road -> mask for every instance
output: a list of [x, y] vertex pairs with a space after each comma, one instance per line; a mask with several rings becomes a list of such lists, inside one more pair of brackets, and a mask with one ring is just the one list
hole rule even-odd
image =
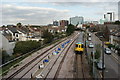
[[[112, 56], [115, 54], [115, 53], [112, 52], [112, 55], [108, 55], [104, 53], [104, 58], [105, 62], [104, 60], [106, 68], [104, 71], [104, 79], [105, 78], [111, 78], [118, 79], [118, 76], [120, 80], [120, 75], [119, 77], [120, 73], [119, 74], [120, 68], [119, 70], [120, 66], [120, 63], [116, 60], [119, 60]], [[95, 34], [91, 34], [93, 35], [90, 37], [92, 37], [92, 41], [90, 41], [87, 43], [92, 42], [93, 42], [95, 46], [97, 44], [102, 44], [102, 43], [99, 39]], [[88, 53], [89, 53], [94, 50], [89, 48], [88, 49]], [[101, 77], [103, 77], [102, 75], [102, 71], [99, 70], [98, 72], [99, 72]], [[102, 50], [102, 48], [99, 49]], [[102, 60], [102, 57], [101, 58]]]

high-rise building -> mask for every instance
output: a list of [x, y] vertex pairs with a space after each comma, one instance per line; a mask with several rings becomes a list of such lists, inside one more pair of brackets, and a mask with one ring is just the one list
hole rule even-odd
[[94, 25], [98, 24], [98, 21], [92, 21], [91, 23], [96, 24]]
[[100, 19], [100, 23], [99, 21], [100, 24], [105, 24], [103, 23], [108, 21], [106, 19]]
[[120, 0], [118, 3], [118, 18], [120, 21]]
[[60, 20], [59, 22], [60, 26], [68, 26], [69, 22], [68, 20]]
[[53, 21], [53, 26], [58, 26], [59, 22], [57, 21]]
[[84, 23], [84, 19], [81, 15], [81, 17], [75, 16], [76, 17], [71, 17], [70, 19], [70, 23], [74, 25], [75, 26], [78, 24], [83, 24]]
[[115, 16], [114, 12], [109, 12], [106, 14], [104, 14], [104, 19], [109, 22], [111, 22], [115, 20]]
[[92, 22], [89, 21], [84, 21], [84, 24], [88, 24]]

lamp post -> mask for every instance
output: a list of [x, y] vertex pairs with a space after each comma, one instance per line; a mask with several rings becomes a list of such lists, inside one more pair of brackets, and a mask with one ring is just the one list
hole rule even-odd
[[[102, 41], [102, 68], [104, 68], [104, 41]], [[102, 80], [104, 80], [104, 70], [102, 70]]]
[[94, 69], [95, 69], [94, 66], [95, 57], [94, 48], [93, 50], [93, 54], [92, 52], [93, 56], [93, 77], [95, 78], [94, 72], [95, 74]]

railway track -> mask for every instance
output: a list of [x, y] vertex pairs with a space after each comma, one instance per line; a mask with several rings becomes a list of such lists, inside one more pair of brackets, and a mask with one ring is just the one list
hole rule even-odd
[[67, 54], [70, 49], [70, 48], [77, 38], [75, 38], [75, 40], [71, 43], [66, 52], [61, 62], [60, 63], [60, 64], [57, 70], [55, 75], [54, 80], [58, 77], [60, 71], [63, 63]]
[[[21, 68], [12, 74], [6, 80], [12, 80], [15, 76], [18, 75], [20, 72], [23, 71], [25, 68], [28, 67], [29, 65], [36, 61], [39, 58], [43, 55], [49, 51], [54, 48], [54, 49], [59, 46], [57, 46], [58, 44], [56, 44], [54, 46], [43, 52], [44, 52], [37, 56], [37, 57], [34, 58], [33, 60], [30, 61], [31, 61], [25, 64], [24, 66], [21, 67]], [[30, 71], [36, 64], [30, 68], [30, 70], [28, 70], [24, 73], [24, 75]], [[67, 39], [64, 40], [63, 41], [59, 42], [59, 44], [67, 40]], [[49, 53], [45, 55], [47, 56]], [[43, 58], [45, 58], [44, 56], [41, 60], [42, 60]], [[23, 76], [20, 78], [21, 79]], [[74, 35], [73, 35], [74, 36]], [[55, 48], [54, 47], [55, 47]], [[16, 77], [17, 78], [17, 77]]]
[[[49, 61], [49, 63], [45, 69], [41, 72], [40, 73], [39, 75], [45, 75], [41, 78], [47, 79], [51, 78], [56, 79], [60, 70], [65, 58], [65, 57], [69, 50], [71, 46], [76, 39], [77, 36], [73, 38], [76, 38], [69, 44], [67, 45], [69, 46], [67, 46], [57, 55], [55, 57], [51, 62], [51, 64]], [[52, 75], [51, 76], [51, 74], [52, 74]]]
[[[36, 65], [39, 64], [37, 63], [36, 62], [35, 66], [34, 66], [33, 66], [28, 72], [24, 73], [26, 74], [20, 78], [28, 78], [26, 77], [31, 75], [29, 73], [27, 73], [31, 71], [33, 72], [33, 71], [32, 68], [34, 67], [36, 66], [36, 67], [37, 69], [38, 65], [37, 67]], [[44, 59], [45, 59], [45, 57], [40, 60], [42, 61]], [[52, 54], [53, 50], [52, 52], [51, 50], [51, 56]], [[39, 62], [41, 63], [43, 62]], [[66, 46], [67, 46], [67, 45], [66, 44]], [[50, 54], [49, 53], [49, 55], [50, 55]]]
[[76, 54], [75, 57], [75, 72], [74, 77], [78, 79], [81, 79], [86, 80], [85, 66], [84, 66], [83, 53], [82, 55], [78, 54]]

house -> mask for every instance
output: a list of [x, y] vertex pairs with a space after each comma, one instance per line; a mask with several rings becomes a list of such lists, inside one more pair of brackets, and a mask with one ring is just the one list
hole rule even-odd
[[29, 27], [29, 29], [32, 33], [31, 37], [27, 40], [34, 40], [38, 41], [42, 39], [41, 37], [42, 35], [42, 31], [40, 27]]
[[53, 27], [49, 27], [48, 30], [50, 32], [54, 34], [57, 32], [59, 33], [64, 32], [66, 32], [67, 26], [51, 26]]
[[18, 26], [12, 26], [4, 27], [0, 28], [0, 33], [1, 33], [10, 41], [23, 41], [30, 40], [34, 40], [38, 41], [41, 40], [41, 37], [44, 30], [48, 29], [48, 27], [34, 27], [27, 25], [29, 26], [16, 27]]
[[115, 45], [120, 45], [120, 28], [119, 30], [115, 30], [111, 31], [110, 40], [111, 43]]
[[14, 26], [15, 27], [11, 26], [8, 26], [10, 27], [3, 27], [1, 31], [0, 32], [10, 41], [26, 41], [27, 39], [27, 35], [28, 37], [27, 31], [22, 28], [18, 28]]
[[12, 35], [9, 31], [8, 28], [2, 28], [1, 30], [0, 28], [0, 33], [6, 37], [9, 41], [12, 41]]
[[12, 55], [14, 47], [15, 47], [15, 42], [9, 42], [7, 38], [3, 35], [0, 33], [0, 50], [4, 50], [10, 55]]
[[12, 37], [13, 42], [14, 41], [18, 41], [19, 39], [18, 38], [19, 36], [19, 32], [18, 32], [16, 27], [7, 27], [9, 33], [11, 33]]
[[26, 41], [27, 39], [27, 33], [20, 30], [18, 30], [19, 33], [17, 37], [16, 36], [16, 40], [21, 41]]
[[24, 41], [28, 40], [28, 39], [30, 35], [28, 34], [30, 34], [30, 30], [25, 26], [21, 26], [23, 27], [17, 28], [17, 30], [19, 33], [18, 37], [16, 38], [20, 41]]
[[38, 27], [29, 27], [30, 31], [34, 33], [34, 35], [42, 36], [41, 35], [41, 29]]
[[9, 32], [12, 34], [12, 40], [15, 41], [24, 41], [28, 40], [31, 35], [32, 37], [32, 32], [30, 32], [29, 28], [25, 26], [21, 26], [23, 27], [8, 27]]

